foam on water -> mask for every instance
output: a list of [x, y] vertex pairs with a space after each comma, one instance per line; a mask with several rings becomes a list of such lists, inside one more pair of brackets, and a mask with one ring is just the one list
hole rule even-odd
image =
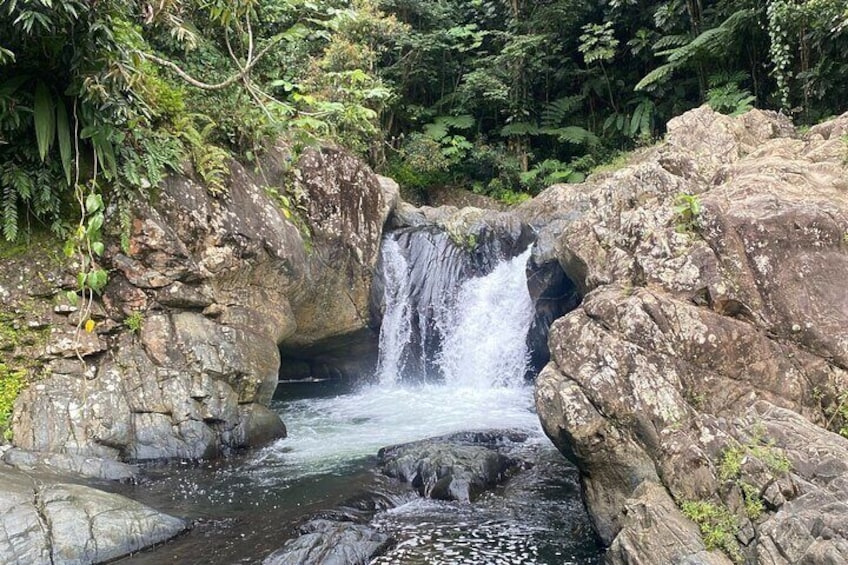
[[327, 472], [350, 461], [373, 455], [382, 447], [465, 430], [503, 428], [522, 429], [534, 435], [541, 434], [539, 423], [532, 406], [532, 391], [527, 386], [473, 387], [458, 387], [439, 384], [414, 386], [374, 386], [355, 393], [328, 398], [298, 400], [283, 404], [283, 415], [290, 437], [275, 443], [260, 454], [257, 463], [267, 464], [273, 460], [291, 467], [292, 472], [300, 475]]
[[[437, 298], [440, 307], [417, 308], [430, 313], [435, 319], [416, 318], [419, 328], [413, 327], [410, 287], [411, 268], [395, 239], [387, 238], [382, 247], [385, 310], [380, 335], [379, 384], [345, 395], [285, 402], [279, 407], [290, 436], [264, 450], [257, 458], [257, 465], [282, 464], [298, 475], [327, 472], [350, 461], [373, 455], [382, 447], [460, 431], [499, 428], [519, 429], [540, 437], [541, 430], [532, 405], [532, 391], [523, 381], [528, 362], [526, 339], [535, 312], [527, 289], [525, 270], [530, 251], [501, 263], [488, 275], [457, 282], [455, 296]], [[437, 328], [441, 345], [438, 351], [429, 352], [439, 370], [438, 381], [425, 384], [405, 384], [402, 377], [413, 334], [425, 326]]]

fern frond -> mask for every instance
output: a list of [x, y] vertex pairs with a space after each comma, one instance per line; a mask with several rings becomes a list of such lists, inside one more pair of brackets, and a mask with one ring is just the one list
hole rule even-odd
[[528, 122], [513, 122], [501, 128], [500, 135], [504, 137], [508, 137], [530, 135], [537, 135], [541, 133], [540, 129], [536, 124]]
[[560, 126], [568, 115], [578, 109], [579, 109], [585, 98], [585, 95], [574, 95], [560, 98], [546, 105], [542, 112], [541, 119], [542, 128], [554, 128]]
[[442, 121], [435, 121], [424, 126], [424, 134], [431, 139], [438, 141], [447, 136], [448, 132], [448, 125]]
[[678, 63], [667, 63], [658, 67], [650, 72], [637, 83], [634, 88], [635, 91], [646, 90], [654, 86], [667, 80], [680, 66]]
[[559, 142], [577, 145], [586, 144], [591, 145], [597, 144], [600, 140], [595, 134], [586, 129], [579, 126], [567, 126], [565, 127], [541, 130], [541, 133], [557, 136]]
[[12, 186], [7, 185], [3, 187], [2, 211], [3, 229], [3, 236], [7, 241], [12, 242], [16, 240], [18, 236], [18, 195]]
[[214, 145], [208, 144], [201, 147], [195, 148], [192, 152], [192, 159], [196, 170], [198, 174], [207, 186], [207, 190], [214, 195], [224, 194], [227, 191], [226, 180], [229, 174], [229, 169], [227, 165], [230, 155], [223, 149]]
[[658, 54], [662, 51], [681, 47], [689, 43], [692, 38], [687, 34], [677, 34], [671, 35], [663, 36], [654, 43], [653, 47], [653, 51]]
[[456, 116], [443, 116], [436, 119], [436, 121], [443, 121], [447, 126], [461, 130], [466, 130], [472, 128], [476, 122], [473, 116], [469, 114], [464, 114]]

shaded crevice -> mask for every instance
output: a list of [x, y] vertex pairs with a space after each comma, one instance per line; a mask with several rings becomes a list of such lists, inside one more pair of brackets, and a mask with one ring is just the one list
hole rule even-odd
[[33, 484], [33, 505], [44, 532], [46, 545], [51, 565], [55, 563], [54, 555], [53, 540], [52, 525], [46, 511], [46, 506], [42, 497], [42, 494], [37, 484]]
[[551, 359], [548, 340], [550, 328], [554, 321], [577, 308], [583, 299], [575, 284], [566, 274], [556, 260], [538, 263], [532, 255], [527, 267], [527, 279], [528, 289], [535, 308], [535, 317], [527, 337], [527, 342], [530, 359], [528, 378], [532, 380]]
[[302, 382], [339, 381], [354, 384], [370, 378], [374, 373], [377, 365], [378, 343], [379, 336], [373, 329], [367, 328], [355, 332], [322, 340], [310, 346], [292, 347], [280, 346], [280, 360], [279, 379], [280, 383]]

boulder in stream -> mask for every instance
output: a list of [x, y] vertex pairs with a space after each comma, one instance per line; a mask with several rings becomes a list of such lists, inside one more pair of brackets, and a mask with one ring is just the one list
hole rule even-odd
[[495, 442], [512, 437], [521, 441], [527, 438], [521, 434], [506, 432], [469, 432], [424, 440], [381, 449], [378, 455], [382, 472], [388, 476], [410, 483], [421, 496], [435, 499], [471, 502], [486, 490], [504, 481], [522, 463], [497, 451], [493, 446]]
[[308, 522], [300, 527], [300, 536], [292, 540], [279, 550], [270, 555], [263, 561], [263, 565], [366, 565], [375, 557], [385, 552], [392, 544], [392, 539], [386, 534], [377, 531], [369, 526], [352, 522], [317, 519]]
[[149, 507], [121, 496], [78, 484], [64, 483], [44, 475], [23, 473], [0, 463], [0, 562], [33, 565], [60, 563], [65, 564], [81, 564], [98, 563], [111, 560], [166, 540], [185, 530], [188, 526], [183, 520], [163, 514]]

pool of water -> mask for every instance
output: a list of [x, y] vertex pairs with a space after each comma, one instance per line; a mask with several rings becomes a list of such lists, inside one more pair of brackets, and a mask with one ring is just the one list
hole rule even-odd
[[[122, 492], [160, 510], [192, 520], [196, 525], [190, 532], [159, 547], [124, 559], [120, 563], [147, 564], [173, 563], [206, 564], [258, 563], [296, 534], [296, 525], [323, 511], [338, 507], [353, 498], [376, 492], [391, 501], [392, 508], [374, 515], [372, 525], [393, 535], [399, 541], [396, 548], [374, 562], [378, 564], [401, 563], [597, 563], [599, 551], [581, 500], [576, 472], [542, 435], [532, 404], [530, 387], [461, 388], [442, 385], [378, 385], [354, 391], [326, 385], [319, 387], [282, 387], [272, 407], [282, 413], [290, 436], [260, 450], [212, 462], [163, 464], [145, 467], [143, 479], [137, 485], [122, 487]], [[376, 454], [380, 447], [461, 431], [510, 427], [529, 434], [528, 441], [511, 447], [514, 455], [533, 462], [533, 466], [472, 505], [421, 500], [407, 488], [377, 474]]]

